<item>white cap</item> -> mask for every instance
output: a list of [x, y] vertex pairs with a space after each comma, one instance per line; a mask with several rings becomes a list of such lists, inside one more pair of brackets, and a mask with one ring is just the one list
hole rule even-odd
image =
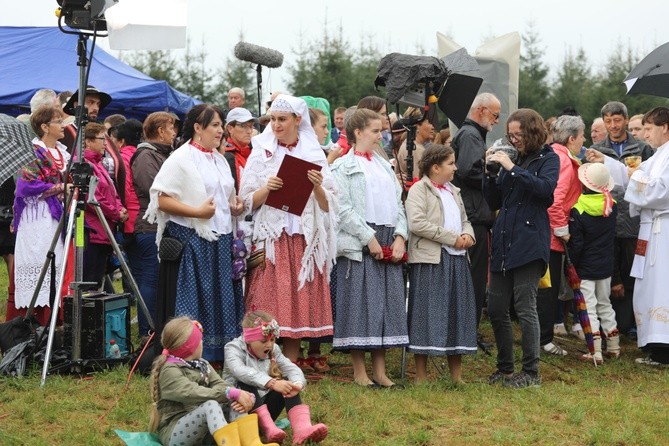
[[230, 124], [232, 122], [244, 123], [252, 120], [256, 122], [256, 120], [247, 109], [241, 107], [232, 108], [228, 113], [226, 117], [226, 124]]

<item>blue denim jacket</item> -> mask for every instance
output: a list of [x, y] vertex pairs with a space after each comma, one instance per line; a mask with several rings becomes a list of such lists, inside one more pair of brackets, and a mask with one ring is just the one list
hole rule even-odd
[[[365, 221], [365, 214], [366, 204], [365, 195], [366, 183], [364, 173], [359, 167], [353, 151], [351, 149], [348, 154], [338, 159], [331, 167], [339, 193], [339, 225], [337, 235], [337, 256], [343, 256], [356, 261], [362, 261], [362, 250], [374, 236], [375, 232]], [[402, 191], [390, 164], [374, 152], [373, 157], [382, 163], [388, 175], [392, 177], [395, 185], [399, 213], [394, 235], [402, 236], [406, 241], [408, 232], [406, 215], [401, 198]]]

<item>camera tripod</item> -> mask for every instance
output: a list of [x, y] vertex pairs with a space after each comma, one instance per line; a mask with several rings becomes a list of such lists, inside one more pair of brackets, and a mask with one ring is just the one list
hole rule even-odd
[[[78, 62], [80, 69], [79, 97], [76, 113], [77, 136], [75, 140], [76, 156], [77, 162], [69, 165], [65, 179], [71, 174], [72, 182], [71, 193], [66, 193], [65, 207], [68, 211], [63, 213], [55, 233], [38, 281], [27, 315], [30, 318], [50, 262], [55, 262], [54, 251], [62, 232], [65, 221], [67, 221], [62, 263], [57, 283], [49, 327], [47, 345], [40, 385], [44, 386], [49, 368], [55, 333], [55, 329], [62, 298], [62, 286], [64, 282], [68, 256], [74, 234], [75, 247], [74, 264], [75, 277], [70, 286], [73, 292], [72, 311], [72, 344], [70, 362], [58, 369], [68, 368], [73, 372], [81, 372], [83, 368], [81, 355], [82, 303], [82, 292], [97, 284], [83, 282], [84, 226], [84, 211], [87, 204], [93, 207], [120, 262], [122, 270], [129, 282], [141, 310], [144, 314], [151, 329], [154, 329], [153, 321], [140, 292], [109, 226], [95, 198], [95, 189], [99, 179], [93, 175], [92, 166], [83, 161], [83, 130], [88, 120], [87, 111], [84, 105], [88, 74], [86, 68], [88, 64], [87, 58], [86, 41], [88, 35], [77, 32], [79, 38], [77, 46]], [[63, 32], [72, 33], [64, 30], [60, 27]]]

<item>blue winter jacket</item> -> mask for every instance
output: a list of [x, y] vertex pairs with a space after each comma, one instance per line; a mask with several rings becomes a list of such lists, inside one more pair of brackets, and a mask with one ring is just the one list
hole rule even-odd
[[542, 149], [518, 160], [512, 170], [501, 169], [497, 178], [487, 175], [483, 180], [483, 190], [484, 196], [491, 209], [500, 211], [493, 226], [490, 267], [492, 272], [504, 272], [527, 264], [535, 260], [542, 260], [546, 265], [549, 259], [551, 230], [547, 210], [553, 203], [553, 193], [558, 181], [560, 163], [558, 157], [549, 146], [545, 145]]

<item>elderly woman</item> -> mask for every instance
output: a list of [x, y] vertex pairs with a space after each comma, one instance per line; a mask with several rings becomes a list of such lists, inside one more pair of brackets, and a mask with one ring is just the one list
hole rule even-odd
[[[15, 293], [14, 302], [8, 301], [7, 319], [20, 315], [25, 315], [25, 309], [29, 306], [46, 256], [63, 212], [63, 188], [62, 174], [66, 169], [70, 157], [65, 146], [57, 141], [64, 136], [63, 114], [60, 109], [49, 105], [39, 107], [31, 116], [31, 125], [37, 137], [33, 139], [35, 160], [21, 169], [17, 178], [14, 205], [14, 229], [16, 234], [15, 251]], [[34, 315], [42, 325], [47, 325], [51, 312], [49, 306], [49, 285], [52, 271], [49, 268], [39, 290]], [[59, 277], [63, 258], [63, 242], [60, 238], [54, 247], [56, 272]]]
[[[293, 361], [297, 361], [301, 339], [331, 336], [333, 332], [331, 303], [328, 281], [336, 253], [336, 226], [337, 216], [334, 183], [324, 153], [311, 125], [305, 100], [286, 95], [279, 95], [270, 106], [271, 124], [259, 135], [252, 139], [253, 149], [246, 166], [241, 184], [240, 193], [249, 211], [253, 211], [252, 244], [265, 250], [264, 267], [253, 268], [248, 277], [247, 309], [257, 308], [274, 315], [281, 323], [284, 354]], [[313, 186], [313, 190], [301, 215], [295, 215], [264, 204], [271, 191], [279, 191], [283, 186], [283, 180], [276, 175], [287, 154], [321, 166], [321, 170], [307, 170], [307, 178]]]
[[145, 217], [150, 223], [157, 222], [157, 240], [160, 246], [161, 238], [177, 239], [182, 247], [178, 255], [170, 259], [162, 258], [158, 289], [160, 314], [164, 315], [165, 321], [172, 316], [186, 315], [201, 322], [204, 328], [203, 355], [208, 361], [221, 362], [223, 358], [225, 344], [240, 335], [242, 318], [244, 313], [241, 283], [233, 282], [231, 249], [233, 238], [232, 216], [238, 216], [243, 210], [243, 204], [235, 195], [234, 183], [228, 163], [217, 150], [223, 136], [223, 118], [220, 110], [208, 104], [201, 104], [194, 107], [187, 113], [183, 136], [185, 143], [171, 154], [161, 167], [150, 189], [150, 201]]
[[549, 220], [551, 232], [549, 267], [551, 280], [551, 287], [540, 289], [537, 296], [537, 306], [540, 328], [540, 344], [546, 353], [561, 356], [567, 355], [567, 351], [554, 343], [554, 328], [557, 308], [559, 304], [558, 297], [562, 274], [562, 269], [564, 250], [564, 243], [569, 241], [569, 217], [571, 209], [578, 199], [581, 193], [581, 185], [578, 179], [578, 168], [581, 164], [575, 157], [580, 151], [585, 140], [584, 133], [585, 124], [579, 116], [564, 115], [553, 122], [552, 150], [557, 154], [560, 162], [560, 168], [557, 184], [553, 196], [553, 203], [548, 209]]
[[226, 123], [225, 127], [228, 137], [224, 143], [224, 155], [230, 166], [235, 182], [235, 187], [238, 191], [243, 170], [251, 153], [251, 149], [250, 144], [254, 129], [254, 125], [257, 121], [246, 108], [237, 107], [229, 111], [226, 117]]
[[[176, 131], [175, 127], [176, 119], [174, 115], [164, 112], [154, 112], [145, 119], [143, 129], [145, 141], [140, 143], [128, 163], [128, 172], [131, 172], [133, 186], [139, 206], [136, 219], [132, 231], [134, 235], [134, 242], [126, 247], [132, 273], [137, 283], [143, 299], [155, 324], [164, 319], [164, 315], [159, 319], [156, 310], [156, 295], [158, 283], [159, 266], [156, 239], [157, 225], [150, 223], [143, 217], [148, 207], [150, 199], [150, 188], [161, 166], [173, 150], [173, 142], [176, 136]], [[143, 311], [138, 311], [139, 336], [148, 336], [149, 326]]]
[[[498, 352], [497, 359], [497, 370], [490, 377], [490, 384], [501, 382], [505, 385], [518, 388], [540, 384], [538, 365], [540, 348], [539, 329], [536, 302], [539, 280], [544, 273], [549, 262], [551, 229], [547, 210], [553, 204], [553, 195], [558, 179], [560, 164], [559, 158], [549, 146], [544, 145], [546, 134], [542, 118], [536, 111], [529, 109], [519, 109], [510, 115], [507, 122], [507, 138], [519, 153], [515, 164], [503, 150], [488, 149], [486, 160], [486, 170], [491, 163], [499, 164], [499, 175], [494, 175], [487, 169], [483, 189], [484, 197], [493, 211], [500, 211], [493, 227], [490, 267], [491, 271], [488, 302], [488, 314], [493, 327]], [[514, 375], [513, 333], [509, 312], [512, 300], [520, 323], [523, 355], [521, 372]]]
[[[128, 213], [122, 204], [115, 186], [106, 168], [102, 162], [105, 153], [106, 129], [102, 124], [90, 123], [85, 126], [84, 137], [85, 146], [84, 158], [93, 168], [93, 172], [99, 181], [95, 191], [95, 198], [99, 202], [101, 211], [107, 223], [114, 232], [115, 225], [123, 223], [128, 220]], [[88, 242], [84, 252], [83, 273], [83, 279], [87, 282], [97, 282], [98, 288], [102, 284], [106, 270], [108, 259], [112, 252], [111, 242], [97, 213], [92, 205], [87, 205], [85, 211], [86, 224], [90, 227]]]

